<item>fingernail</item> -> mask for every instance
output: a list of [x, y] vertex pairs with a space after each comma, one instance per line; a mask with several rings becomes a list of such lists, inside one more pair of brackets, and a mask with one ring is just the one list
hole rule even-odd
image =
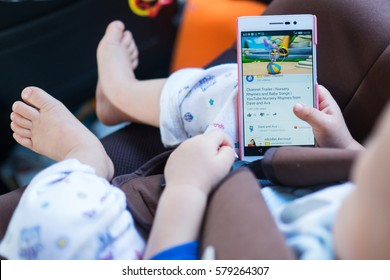
[[295, 110], [297, 111], [301, 111], [303, 109], [303, 105], [300, 103], [296, 103], [294, 107]]
[[27, 99], [30, 98], [32, 91], [32, 89], [30, 88], [26, 88], [22, 93], [22, 95], [23, 99]]

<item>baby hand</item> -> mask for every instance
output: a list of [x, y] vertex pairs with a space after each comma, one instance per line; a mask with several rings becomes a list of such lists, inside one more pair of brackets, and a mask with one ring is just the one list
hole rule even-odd
[[364, 149], [351, 135], [347, 127], [340, 109], [336, 102], [326, 88], [320, 85], [318, 88], [319, 108], [318, 109], [299, 103], [295, 104], [293, 110], [296, 116], [310, 124], [312, 127], [315, 138], [319, 147], [321, 147], [351, 149]]
[[185, 141], [173, 152], [169, 158], [165, 168], [165, 177], [168, 188], [178, 187], [183, 188], [187, 186], [191, 186], [202, 190], [206, 195], [226, 176], [230, 169], [234, 160], [235, 156], [234, 150], [232, 145], [223, 131], [215, 129], [201, 135], [196, 136]]

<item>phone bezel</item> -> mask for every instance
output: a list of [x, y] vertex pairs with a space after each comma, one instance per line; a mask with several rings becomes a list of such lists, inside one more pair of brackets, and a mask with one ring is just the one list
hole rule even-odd
[[[296, 30], [311, 30], [313, 35], [312, 37], [313, 67], [313, 106], [318, 108], [317, 87], [317, 54], [316, 50], [317, 40], [317, 20], [315, 15], [307, 14], [301, 14], [297, 15], [282, 15], [260, 16], [245, 16], [237, 18], [237, 51], [238, 73], [238, 96], [237, 100], [238, 106], [238, 117], [239, 141], [239, 159], [246, 161], [253, 161], [262, 158], [267, 149], [277, 146], [261, 146], [257, 147], [262, 155], [256, 156], [245, 156], [244, 151], [245, 145], [244, 140], [243, 125], [244, 121], [243, 110], [242, 83], [242, 47], [241, 32], [283, 31]], [[310, 147], [314, 145], [306, 145]]]

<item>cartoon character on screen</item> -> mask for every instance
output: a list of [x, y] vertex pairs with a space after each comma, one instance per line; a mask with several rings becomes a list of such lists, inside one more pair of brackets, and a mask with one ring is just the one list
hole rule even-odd
[[282, 66], [278, 63], [276, 63], [278, 56], [282, 56], [279, 50], [280, 50], [280, 48], [274, 39], [270, 44], [267, 38], [265, 38], [263, 39], [264, 43], [265, 44], [263, 45], [267, 47], [269, 51], [270, 63], [268, 63], [266, 67], [267, 69], [268, 74], [274, 75], [279, 74], [282, 70]]
[[276, 62], [276, 58], [278, 51], [278, 46], [276, 42], [274, 41], [272, 41], [271, 46], [270, 54], [271, 60], [271, 62]]
[[130, 8], [136, 15], [144, 17], [148, 17], [152, 18], [156, 17], [162, 7], [162, 6], [171, 4], [175, 1], [171, 0], [128, 0], [129, 6]]

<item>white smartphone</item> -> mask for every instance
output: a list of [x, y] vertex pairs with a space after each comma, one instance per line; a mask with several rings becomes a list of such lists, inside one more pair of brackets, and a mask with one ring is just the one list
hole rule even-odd
[[241, 160], [250, 161], [262, 158], [267, 150], [272, 147], [289, 146], [314, 146], [315, 141], [311, 126], [294, 115], [292, 106], [299, 102], [317, 108], [316, 48], [317, 41], [316, 22], [315, 15], [305, 15], [247, 16], [237, 18], [237, 51], [239, 91], [238, 95], [239, 147], [239, 156]]

